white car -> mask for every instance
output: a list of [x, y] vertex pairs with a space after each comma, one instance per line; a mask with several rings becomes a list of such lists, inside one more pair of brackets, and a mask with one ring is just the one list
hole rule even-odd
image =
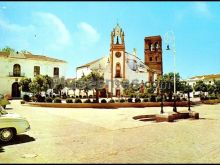
[[0, 108], [0, 141], [5, 142], [7, 142], [11, 140], [18, 134], [23, 133], [29, 130], [30, 130], [30, 125], [28, 121], [23, 117], [20, 116], [20, 115], [13, 113], [9, 113], [5, 111], [2, 107], [1, 105]]

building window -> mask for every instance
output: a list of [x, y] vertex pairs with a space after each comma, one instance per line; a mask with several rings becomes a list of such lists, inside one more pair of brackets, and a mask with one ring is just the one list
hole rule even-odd
[[150, 42], [149, 46], [149, 50], [152, 51], [153, 51], [153, 46]]
[[151, 56], [149, 60], [152, 61], [152, 57]]
[[34, 76], [40, 75], [40, 66], [34, 66]]
[[13, 76], [20, 76], [21, 74], [21, 68], [19, 64], [15, 64], [13, 67]]
[[120, 78], [121, 76], [121, 67], [120, 63], [117, 63], [116, 66], [116, 73], [115, 78]]
[[158, 57], [155, 57], [155, 61], [158, 61]]
[[60, 68], [56, 67], [54, 69], [54, 77], [59, 77], [59, 69]]
[[155, 44], [155, 50], [158, 50], [159, 46], [157, 42]]

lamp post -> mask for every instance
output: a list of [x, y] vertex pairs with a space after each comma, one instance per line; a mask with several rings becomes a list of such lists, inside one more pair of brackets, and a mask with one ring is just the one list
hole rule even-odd
[[[174, 64], [174, 102], [173, 111], [176, 112], [177, 112], [176, 101], [176, 53], [175, 40], [175, 36], [173, 31], [170, 31], [166, 33], [165, 36], [165, 41], [167, 44], [167, 48], [166, 50], [173, 50]], [[172, 48], [170, 49], [170, 44]]]

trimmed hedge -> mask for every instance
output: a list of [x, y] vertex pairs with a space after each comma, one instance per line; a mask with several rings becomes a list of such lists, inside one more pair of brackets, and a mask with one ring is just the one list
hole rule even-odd
[[132, 103], [132, 98], [128, 98], [128, 102], [131, 103]]
[[73, 100], [71, 98], [67, 98], [66, 101], [66, 103], [73, 103]]
[[141, 99], [139, 98], [135, 98], [135, 103], [140, 103], [141, 101]]
[[44, 100], [47, 102], [48, 102], [52, 103], [53, 101], [54, 100], [50, 97], [48, 97]]
[[54, 101], [54, 103], [62, 103], [62, 100], [59, 98], [55, 98]]
[[83, 102], [85, 103], [91, 103], [91, 101], [92, 100], [88, 99]]
[[102, 99], [101, 102], [102, 103], [107, 103], [106, 99]]
[[109, 103], [115, 103], [115, 101], [116, 100], [113, 99], [109, 100]]
[[29, 102], [30, 100], [30, 99], [29, 95], [24, 95], [23, 98], [23, 100]]
[[125, 99], [120, 99], [120, 103], [124, 103], [125, 101]]
[[149, 102], [149, 98], [145, 98], [144, 97], [143, 102]]
[[77, 98], [76, 100], [75, 98], [75, 103], [82, 103], [82, 100]]

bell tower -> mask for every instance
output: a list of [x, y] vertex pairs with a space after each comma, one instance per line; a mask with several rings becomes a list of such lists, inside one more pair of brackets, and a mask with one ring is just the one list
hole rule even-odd
[[152, 36], [148, 37], [145, 37], [145, 46], [144, 44], [145, 50], [144, 49], [145, 59], [145, 65], [150, 66], [148, 67], [154, 70], [155, 70], [158, 75], [162, 75], [163, 74], [163, 70], [162, 53], [162, 41], [161, 36]]
[[[124, 36], [124, 32], [118, 23], [111, 33], [110, 53], [111, 73], [111, 78], [112, 82], [119, 81], [125, 79], [125, 47]], [[116, 87], [112, 84], [111, 83], [112, 88], [111, 93], [112, 91], [113, 95], [120, 95], [121, 92], [122, 94], [122, 90]]]

